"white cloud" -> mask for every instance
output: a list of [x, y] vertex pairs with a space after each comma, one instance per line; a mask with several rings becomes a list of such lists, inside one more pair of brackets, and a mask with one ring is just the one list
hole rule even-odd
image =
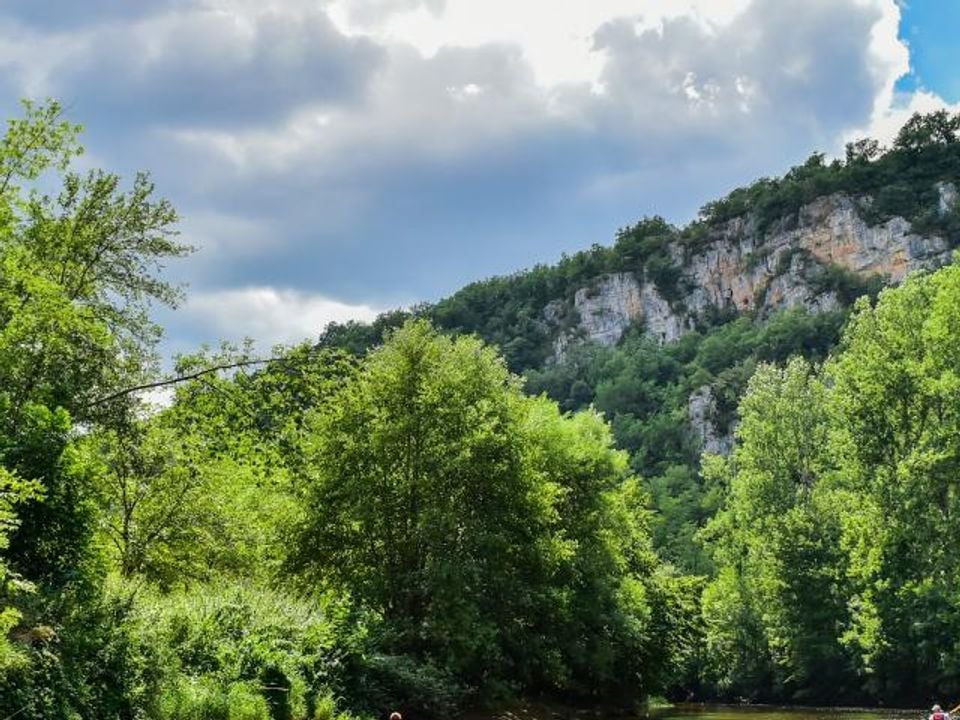
[[315, 339], [329, 322], [366, 321], [373, 320], [381, 310], [364, 304], [348, 304], [320, 295], [270, 287], [246, 287], [242, 288], [192, 293], [178, 313], [186, 316], [192, 324], [196, 335], [206, 334], [209, 338], [236, 341], [249, 337], [266, 346], [281, 343], [293, 343], [309, 339]]
[[442, 47], [477, 47], [488, 44], [511, 44], [519, 47], [541, 85], [550, 86], [565, 83], [594, 83], [601, 74], [604, 58], [593, 46], [593, 32], [610, 18], [629, 17], [646, 27], [652, 27], [669, 18], [692, 16], [705, 25], [727, 23], [747, 6], [748, 0], [485, 0], [448, 0], [444, 2], [408, 0], [381, 1], [378, 13], [357, 13], [354, 9], [356, 0], [335, 0], [330, 8], [331, 16], [344, 33], [368, 35], [382, 42], [402, 42], [413, 46], [426, 56], [432, 56]]
[[150, 168], [185, 216], [184, 239], [203, 248], [187, 265], [192, 299], [171, 321], [183, 342], [249, 335], [271, 342], [313, 336], [331, 319], [371, 317], [376, 307], [407, 299], [433, 299], [467, 281], [539, 261], [610, 238], [616, 227], [650, 212], [682, 222], [703, 202], [761, 175], [777, 174], [815, 150], [841, 152], [844, 140], [867, 133], [889, 138], [912, 111], [943, 104], [927, 90], [898, 97], [895, 82], [908, 70], [909, 50], [898, 37], [899, 11], [894, 0], [143, 0], [146, 11], [114, 13], [112, 0], [89, 0], [96, 16], [76, 11], [76, 0], [7, 0], [0, 9], [0, 88], [7, 101], [24, 92], [61, 96], [88, 127], [92, 158], [110, 169]]
[[[901, 16], [900, 3], [891, 0], [872, 3], [882, 12], [879, 20], [872, 28], [870, 45], [872, 61], [870, 67], [877, 79], [878, 85], [873, 110], [868, 122], [845, 133], [844, 140], [852, 140], [870, 136], [888, 145], [902, 126], [915, 111], [925, 113], [944, 108], [960, 113], [960, 102], [952, 107], [936, 94], [922, 88], [914, 92], [900, 94], [896, 90], [897, 81], [910, 71], [910, 49], [899, 36]], [[873, 0], [860, 0], [864, 2], [873, 2]]]
[[883, 144], [889, 146], [896, 136], [899, 130], [914, 113], [928, 113], [943, 109], [953, 113], [960, 113], [960, 103], [950, 104], [941, 97], [925, 89], [920, 89], [914, 92], [896, 94], [892, 92], [890, 104], [879, 106], [875, 111], [868, 124], [846, 133], [845, 139], [849, 141], [865, 137], [877, 139]]
[[[397, 0], [398, 10], [370, 29], [351, 24], [348, 6], [337, 0], [330, 11], [339, 29], [390, 44], [386, 62], [372, 77], [360, 104], [306, 103], [294, 109], [280, 124], [262, 127], [186, 128], [175, 135], [191, 152], [224, 164], [224, 175], [298, 174], [337, 185], [406, 162], [470, 162], [515, 144], [561, 132], [622, 144], [624, 153], [657, 162], [676, 159], [662, 157], [710, 140], [721, 146], [742, 143], [750, 153], [804, 141], [836, 143], [840, 134], [858, 124], [881, 103], [902, 70], [904, 48], [896, 37], [898, 12], [891, 0], [849, 0], [843, 3], [803, 3], [795, 1], [655, 2], [644, 0], [604, 0], [593, 3], [447, 0], [443, 9]], [[850, 35], [835, 36], [837, 24], [845, 24]]]

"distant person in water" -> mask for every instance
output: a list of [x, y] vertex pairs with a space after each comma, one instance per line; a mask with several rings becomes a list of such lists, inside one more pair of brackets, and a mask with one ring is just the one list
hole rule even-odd
[[929, 720], [950, 720], [950, 717], [948, 713], [944, 712], [939, 704], [935, 704], [929, 717]]

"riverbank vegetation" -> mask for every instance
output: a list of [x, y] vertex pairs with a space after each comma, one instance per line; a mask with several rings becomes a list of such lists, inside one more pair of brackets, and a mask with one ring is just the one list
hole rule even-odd
[[834, 348], [857, 297], [875, 296], [887, 280], [881, 276], [861, 277], [836, 265], [820, 264], [799, 248], [780, 255], [778, 273], [803, 260], [807, 281], [816, 294], [832, 293], [838, 304], [828, 313], [809, 313], [800, 308], [765, 316], [743, 315], [724, 307], [698, 316], [695, 328], [674, 344], [661, 345], [643, 337], [643, 327], [632, 328], [615, 348], [570, 344], [560, 362], [554, 358], [556, 337], [576, 330], [575, 292], [592, 287], [604, 274], [625, 272], [654, 283], [662, 296], [673, 303], [686, 292], [681, 263], [712, 239], [723, 238], [726, 224], [741, 222], [755, 234], [757, 244], [747, 262], [759, 262], [769, 251], [762, 238], [798, 227], [805, 204], [833, 193], [846, 193], [864, 222], [875, 224], [902, 216], [918, 234], [938, 235], [948, 247], [960, 246], [960, 203], [946, 204], [950, 186], [960, 186], [960, 115], [940, 111], [911, 117], [888, 148], [869, 138], [849, 144], [844, 158], [830, 160], [818, 152], [780, 178], [764, 178], [703, 207], [698, 220], [679, 228], [658, 217], [646, 218], [621, 230], [611, 245], [596, 245], [546, 266], [473, 283], [437, 303], [384, 314], [370, 324], [350, 323], [329, 325], [320, 343], [361, 355], [411, 316], [423, 317], [450, 334], [475, 334], [499, 348], [513, 371], [526, 376], [528, 393], [545, 392], [567, 411], [595, 407], [611, 422], [618, 447], [629, 450], [633, 470], [644, 478], [653, 499], [655, 545], [663, 557], [688, 573], [710, 574], [713, 562], [695, 535], [716, 509], [717, 489], [699, 472], [703, 435], [691, 429], [689, 401], [695, 392], [705, 401], [716, 436], [727, 445], [740, 397], [759, 362], [781, 363], [796, 353], [818, 363]]
[[[934, 692], [960, 694], [960, 651], [950, 639], [957, 629], [957, 510], [960, 269], [951, 266], [832, 314], [784, 313], [769, 319], [726, 317], [663, 348], [635, 334], [617, 348], [573, 350], [566, 363], [515, 374], [520, 344], [506, 352], [440, 320], [457, 309], [389, 314], [372, 327], [334, 325], [319, 342], [277, 349], [265, 360], [248, 347], [223, 347], [177, 358], [170, 402], [152, 407], [135, 390], [158, 382], [156, 305], [176, 306], [182, 295], [163, 279], [163, 266], [191, 252], [176, 234], [176, 213], [142, 174], [128, 184], [106, 172], [75, 173], [79, 131], [54, 103], [27, 105], [0, 144], [0, 718], [284, 719], [374, 717], [390, 709], [445, 718], [469, 706], [523, 697], [629, 706], [654, 693], [800, 702], [915, 702]], [[704, 456], [683, 421], [688, 395], [708, 383], [737, 441], [729, 457]], [[648, 272], [670, 273], [655, 260], [666, 226], [650, 220], [635, 235]]]
[[[0, 714], [42, 718], [327, 718], [339, 714], [374, 715], [391, 706], [444, 717], [469, 703], [532, 694], [629, 703], [665, 686], [673, 666], [684, 664], [692, 646], [694, 582], [671, 571], [652, 551], [646, 495], [599, 413], [563, 414], [550, 399], [529, 397], [495, 351], [472, 337], [447, 338], [423, 321], [408, 321], [364, 359], [317, 347], [278, 348], [270, 362], [252, 360], [247, 348], [227, 348], [178, 359], [177, 373], [191, 378], [176, 385], [172, 404], [151, 410], [127, 390], [152, 381], [159, 328], [148, 319], [151, 303], [176, 304], [180, 293], [161, 279], [161, 265], [190, 251], [175, 238], [175, 213], [142, 175], [126, 190], [118, 177], [98, 172], [78, 176], [69, 169], [79, 133], [54, 104], [27, 107], [25, 119], [12, 123], [0, 151], [3, 190], [0, 298], [0, 418], [0, 512], [3, 566]], [[51, 197], [28, 189], [40, 176], [48, 186], [58, 173], [64, 189]]]
[[951, 266], [929, 276], [916, 276], [897, 289], [883, 292], [875, 308], [862, 301], [845, 332], [840, 352], [819, 368], [797, 358], [783, 367], [763, 366], [753, 377], [741, 405], [737, 448], [728, 459], [710, 459], [710, 472], [729, 488], [721, 511], [703, 533], [719, 570], [704, 594], [704, 616], [712, 676], [720, 686], [738, 694], [805, 700], [875, 698], [920, 700], [940, 693], [951, 697], [960, 692], [954, 624], [957, 614], [958, 534], [957, 530], [958, 408], [960, 325], [960, 268]]

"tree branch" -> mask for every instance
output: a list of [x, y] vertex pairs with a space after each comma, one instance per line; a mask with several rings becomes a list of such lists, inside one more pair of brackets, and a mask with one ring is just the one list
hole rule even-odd
[[136, 392], [177, 384], [195, 379], [224, 370], [228, 370], [277, 362], [282, 362], [286, 359], [282, 357], [272, 357], [263, 359], [241, 361], [213, 366], [188, 374], [125, 388], [87, 403], [83, 407], [88, 408], [103, 404], [110, 401]]

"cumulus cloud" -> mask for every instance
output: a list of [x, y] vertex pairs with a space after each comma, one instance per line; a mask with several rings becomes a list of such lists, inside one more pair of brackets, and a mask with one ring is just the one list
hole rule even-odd
[[[590, 82], [543, 83], [518, 43], [441, 47], [429, 55], [395, 38], [386, 45], [388, 57], [367, 86], [363, 103], [348, 105], [307, 104], [273, 127], [184, 129], [175, 138], [189, 157], [202, 158], [224, 196], [250, 196], [249, 184], [281, 186], [296, 202], [289, 254], [278, 264], [299, 266], [340, 292], [378, 293], [385, 286], [408, 292], [421, 286], [429, 298], [481, 272], [504, 271], [609, 237], [614, 228], [648, 211], [683, 219], [713, 195], [758, 175], [780, 171], [812, 150], [838, 144], [843, 132], [868, 120], [888, 75], [878, 72], [873, 28], [884, 17], [878, 3], [756, 0], [725, 20], [682, 15], [659, 17], [656, 23], [635, 16], [610, 19], [592, 32], [592, 53], [603, 58], [602, 72]], [[334, 269], [352, 258], [370, 284], [364, 291]]]
[[873, 73], [871, 29], [882, 17], [873, 4], [809, 2], [805, 0], [756, 0], [726, 25], [706, 27], [689, 17], [671, 18], [655, 28], [640, 28], [626, 17], [605, 23], [595, 34], [595, 43], [608, 57], [601, 79], [606, 124], [629, 127], [656, 137], [656, 146], [677, 153], [689, 140], [705, 136], [714, 138], [717, 145], [734, 143], [749, 151], [769, 140], [787, 147], [801, 137], [809, 148], [811, 142], [834, 143], [837, 132], [869, 114], [883, 81]]
[[377, 6], [387, 6], [390, 12], [358, 13], [354, 9], [366, 6], [367, 0], [334, 0], [328, 9], [340, 28], [350, 34], [365, 34], [384, 42], [402, 42], [410, 45], [428, 57], [443, 47], [475, 47], [494, 44], [511, 44], [520, 49], [539, 82], [546, 85], [593, 81], [602, 69], [603, 57], [594, 51], [592, 36], [595, 29], [613, 17], [628, 17], [645, 27], [652, 27], [669, 18], [690, 16], [703, 24], [724, 23], [742, 11], [750, 0], [595, 0], [589, 2], [515, 2], [511, 0], [442, 0], [371, 0]]
[[900, 10], [898, 4], [880, 3], [881, 18], [873, 27], [871, 35], [871, 45], [874, 60], [871, 64], [871, 70], [877, 78], [879, 89], [875, 96], [873, 112], [867, 122], [847, 132], [843, 139], [849, 141], [869, 136], [889, 145], [905, 122], [916, 112], [927, 113], [944, 108], [952, 112], [960, 112], [960, 103], [950, 104], [931, 91], [921, 88], [913, 92], [897, 92], [897, 81], [911, 70], [908, 46], [899, 39], [897, 31], [900, 23]]
[[[520, 44], [505, 43], [458, 47], [443, 46], [427, 56], [404, 45], [393, 45], [380, 72], [371, 77], [362, 104], [331, 106], [319, 101], [302, 105], [277, 127], [186, 129], [175, 136], [194, 153], [209, 153], [211, 162], [224, 161], [223, 170], [284, 173], [294, 166], [315, 178], [351, 179], [402, 163], [446, 163], [487, 157], [492, 148], [513, 147], [534, 137], [562, 133], [576, 156], [581, 150], [574, 142], [595, 144], [599, 155], [613, 146], [632, 157], [673, 163], [686, 146], [693, 155], [708, 146], [754, 151], [759, 140], [809, 148], [812, 142], [835, 143], [840, 133], [870, 117], [876, 98], [888, 85], [889, 73], [877, 73], [872, 31], [883, 15], [876, 3], [756, 0], [725, 24], [710, 24], [695, 16], [664, 18], [655, 27], [629, 16], [605, 21], [591, 36], [591, 53], [603, 59], [602, 70], [591, 85], [579, 83], [542, 84]], [[709, 153], [696, 159], [710, 164]]]
[[178, 274], [192, 284], [191, 303], [168, 322], [181, 329], [192, 323], [232, 337], [263, 334], [271, 340], [312, 335], [336, 312], [363, 312], [445, 294], [468, 280], [542, 261], [611, 237], [614, 229], [650, 212], [683, 222], [709, 199], [760, 175], [777, 174], [815, 150], [839, 152], [849, 136], [871, 132], [886, 136], [912, 111], [941, 103], [933, 93], [894, 94], [895, 82], [909, 68], [908, 50], [897, 37], [899, 10], [894, 0], [597, 0], [590, 2], [476, 0], [152, 0], [142, 3], [93, 0], [80, 13], [74, 0], [12, 0], [0, 7], [0, 94], [9, 102], [18, 94], [56, 94], [89, 126], [91, 153], [112, 169], [149, 167], [185, 216], [184, 236], [202, 249]]
[[120, 114], [127, 123], [234, 126], [268, 122], [279, 119], [303, 103], [349, 102], [358, 98], [383, 54], [371, 41], [343, 37], [319, 6], [294, 3], [278, 6], [219, 5], [179, 7], [132, 22], [97, 27], [75, 36], [74, 49], [51, 68], [51, 85], [62, 92], [79, 87], [96, 99], [98, 114]]
[[195, 292], [180, 311], [191, 321], [194, 335], [204, 337], [208, 340], [223, 339], [237, 342], [249, 336], [265, 346], [281, 343], [293, 343], [315, 338], [329, 322], [345, 322], [350, 320], [369, 321], [376, 317], [380, 309], [363, 304], [354, 305], [341, 302], [319, 295], [265, 286]]
[[934, 93], [921, 89], [913, 93], [893, 95], [893, 102], [888, 106], [878, 108], [867, 125], [849, 132], [846, 137], [850, 140], [866, 137], [874, 138], [889, 146], [907, 120], [915, 113], [928, 113], [943, 109], [960, 114], [960, 103], [950, 104]]

